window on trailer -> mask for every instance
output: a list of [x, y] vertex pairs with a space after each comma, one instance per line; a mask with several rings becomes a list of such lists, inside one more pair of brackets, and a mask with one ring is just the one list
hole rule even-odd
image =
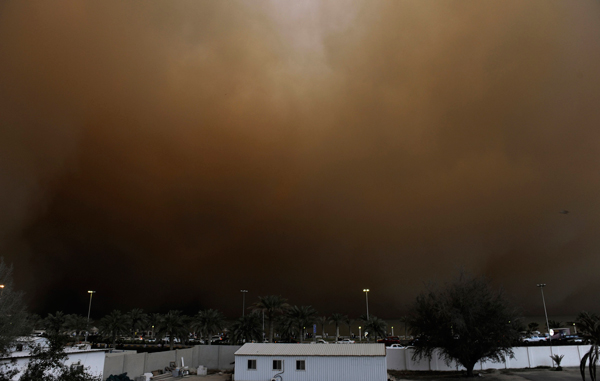
[[273, 370], [281, 371], [282, 369], [282, 360], [273, 360]]
[[296, 370], [305, 370], [305, 360], [297, 360], [296, 363]]
[[257, 363], [255, 359], [249, 359], [248, 362], [248, 369], [251, 370], [256, 370], [257, 368]]

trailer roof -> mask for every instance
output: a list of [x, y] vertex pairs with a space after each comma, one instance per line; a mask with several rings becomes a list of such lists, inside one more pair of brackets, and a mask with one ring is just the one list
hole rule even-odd
[[247, 343], [234, 353], [237, 356], [386, 356], [385, 344], [280, 344]]

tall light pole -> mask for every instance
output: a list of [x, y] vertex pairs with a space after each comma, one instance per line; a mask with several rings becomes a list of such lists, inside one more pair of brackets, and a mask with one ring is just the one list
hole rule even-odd
[[551, 337], [549, 324], [547, 312], [543, 290], [543, 288], [547, 285], [545, 284], [541, 283], [536, 286], [540, 288], [542, 297], [544, 310], [545, 314], [545, 317], [547, 325], [547, 329], [549, 337], [551, 355], [553, 355], [552, 346], [552, 337]]
[[367, 321], [371, 320], [370, 319], [369, 316], [368, 299], [368, 292], [371, 290], [367, 289], [363, 289], [363, 292], [365, 292], [366, 300], [366, 309]]
[[243, 311], [242, 315], [244, 318], [245, 314], [245, 294], [249, 291], [247, 290], [240, 290], [243, 296]]
[[91, 291], [91, 290], [87, 292], [90, 294], [90, 298], [88, 312], [86, 328], [85, 342], [87, 343], [88, 339], [89, 327], [89, 323], [91, 310], [92, 298], [93, 294], [97, 291]]
[[0, 293], [0, 297], [2, 297], [5, 286], [4, 284], [0, 284], [0, 291], [1, 289]]

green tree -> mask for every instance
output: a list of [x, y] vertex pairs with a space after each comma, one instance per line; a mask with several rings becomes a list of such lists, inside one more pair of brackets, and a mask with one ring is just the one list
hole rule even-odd
[[269, 328], [269, 342], [273, 342], [274, 331], [273, 329], [275, 318], [279, 315], [283, 314], [289, 307], [286, 299], [280, 296], [274, 295], [262, 296], [264, 297], [259, 296], [259, 301], [254, 304], [251, 308], [256, 311], [264, 312], [266, 318], [268, 322]]
[[364, 329], [365, 333], [368, 333], [367, 339], [369, 342], [372, 336], [375, 341], [379, 337], [385, 337], [386, 333], [387, 323], [383, 320], [373, 315], [370, 315], [368, 320], [365, 320]]
[[304, 339], [306, 326], [310, 326], [315, 322], [317, 315], [316, 310], [311, 306], [294, 306], [287, 310], [288, 317], [293, 321], [297, 328], [300, 339], [301, 344]]
[[114, 310], [109, 314], [103, 317], [99, 322], [99, 326], [100, 332], [103, 336], [111, 338], [112, 342], [112, 347], [115, 348], [117, 336], [121, 335], [121, 334], [126, 332], [128, 327], [128, 323], [127, 318], [125, 314], [118, 310]]
[[57, 311], [54, 315], [49, 313], [44, 320], [44, 324], [46, 331], [47, 335], [57, 335], [62, 333], [66, 331], [66, 324], [67, 318], [65, 314], [61, 311]]
[[65, 320], [63, 326], [64, 330], [68, 333], [73, 333], [77, 336], [79, 336], [86, 331], [87, 327], [87, 318], [80, 315], [74, 314], [65, 315]]
[[348, 316], [344, 316], [344, 322], [348, 327], [349, 337], [353, 336], [352, 335], [352, 324], [354, 323], [354, 319], [353, 319]]
[[192, 322], [192, 327], [196, 332], [200, 332], [202, 336], [207, 338], [208, 345], [211, 345], [212, 339], [213, 334], [218, 332], [222, 330], [225, 324], [225, 319], [223, 315], [220, 311], [212, 309], [206, 309], [198, 312], [198, 313], [194, 318]]
[[321, 327], [321, 334], [322, 338], [325, 338], [325, 325], [328, 323], [329, 319], [327, 316], [321, 316], [317, 318], [317, 322]]
[[256, 311], [239, 318], [232, 324], [231, 329], [232, 341], [233, 343], [242, 344], [245, 342], [257, 341], [262, 342], [262, 333], [261, 316]]
[[453, 360], [466, 368], [468, 377], [473, 377], [473, 368], [478, 361], [502, 362], [505, 355], [513, 357], [512, 345], [520, 338], [515, 326], [518, 317], [514, 309], [509, 305], [502, 292], [493, 290], [488, 282], [482, 278], [473, 278], [462, 273], [456, 281], [446, 285], [445, 289], [437, 289], [433, 287], [418, 296], [411, 312], [410, 325], [419, 338], [412, 359], [426, 357], [430, 359], [437, 348], [448, 365]]
[[584, 311], [579, 314], [576, 321], [580, 336], [581, 336], [591, 344], [589, 351], [581, 358], [580, 366], [580, 370], [582, 378], [585, 381], [585, 375], [586, 365], [589, 367], [589, 374], [592, 381], [596, 381], [596, 368], [600, 353], [600, 316], [595, 313], [589, 313]]
[[528, 333], [530, 333], [534, 331], [539, 331], [539, 323], [535, 322], [532, 322], [528, 324]]
[[334, 324], [336, 329], [336, 341], [340, 340], [339, 339], [339, 326], [343, 323], [345, 323], [348, 316], [344, 315], [340, 313], [333, 313], [330, 318], [329, 321], [330, 324]]
[[548, 327], [548, 331], [553, 328], [561, 328], [563, 325], [563, 323], [559, 321], [550, 319], [549, 321], [548, 319], [548, 323], [550, 327]]
[[189, 330], [187, 327], [187, 320], [185, 316], [180, 311], [172, 310], [162, 316], [158, 324], [157, 331], [158, 336], [161, 337], [168, 336], [169, 340], [170, 350], [174, 350], [174, 342], [175, 338], [180, 338], [178, 339], [183, 340], [189, 335]]
[[28, 317], [23, 300], [23, 294], [14, 289], [12, 275], [13, 268], [5, 263], [3, 258], [0, 257], [0, 284], [4, 285], [0, 292], [0, 355], [5, 355], [14, 344], [17, 337], [30, 334], [32, 329], [32, 322]]
[[137, 335], [137, 331], [145, 328], [148, 319], [148, 315], [144, 313], [142, 309], [136, 309], [131, 310], [127, 315], [127, 317], [131, 336]]

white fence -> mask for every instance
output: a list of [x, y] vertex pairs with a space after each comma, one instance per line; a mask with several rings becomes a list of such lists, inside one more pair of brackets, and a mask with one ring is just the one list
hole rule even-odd
[[[523, 368], [533, 368], [541, 366], [554, 366], [550, 356], [552, 354], [565, 355], [560, 365], [565, 367], [578, 366], [582, 357], [590, 348], [589, 344], [579, 346], [558, 346], [552, 347], [546, 346], [524, 347], [517, 347], [513, 348], [514, 354], [514, 358], [507, 357], [504, 362], [496, 363], [489, 362], [477, 363], [475, 370], [494, 369]], [[430, 361], [426, 358], [416, 361], [412, 361], [413, 349], [393, 349], [387, 348], [387, 368], [390, 370], [411, 370], [415, 371], [424, 370], [441, 371], [460, 370], [464, 368], [453, 362], [448, 366], [439, 355], [434, 355]]]

